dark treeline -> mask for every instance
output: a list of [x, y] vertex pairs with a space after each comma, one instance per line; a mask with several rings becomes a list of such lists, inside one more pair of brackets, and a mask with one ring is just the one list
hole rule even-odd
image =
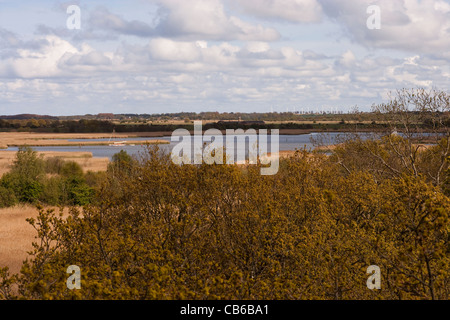
[[[113, 131], [120, 132], [170, 132], [179, 128], [193, 130], [193, 121], [213, 121], [203, 125], [204, 129], [215, 128], [222, 130], [239, 128], [246, 129], [250, 128], [257, 129], [295, 129], [325, 131], [340, 130], [344, 131], [357, 129], [377, 131], [385, 128], [393, 123], [387, 123], [385, 114], [378, 112], [357, 112], [349, 114], [298, 114], [290, 112], [282, 113], [225, 113], [213, 112], [191, 113], [184, 112], [182, 113], [160, 114], [128, 114], [112, 115], [114, 119], [102, 119], [92, 115], [64, 117], [48, 117], [27, 115], [0, 117], [0, 131], [24, 131], [48, 133], [108, 133]], [[410, 123], [416, 123], [420, 129], [432, 129], [437, 116], [442, 121], [442, 125], [450, 126], [450, 113], [437, 110], [425, 112], [419, 110], [407, 111]], [[176, 124], [170, 121], [179, 121]], [[403, 124], [398, 122], [399, 127]]]
[[[182, 128], [189, 130], [195, 129], [192, 121], [182, 124], [157, 124], [147, 123], [143, 124], [137, 123], [114, 123], [110, 121], [94, 120], [67, 120], [63, 121], [59, 120], [6, 120], [0, 119], [0, 131], [7, 132], [19, 132], [24, 131], [46, 133], [99, 133], [124, 132], [171, 132], [177, 129]], [[223, 121], [219, 121], [214, 123], [206, 123], [202, 125], [205, 130], [212, 128], [223, 130], [228, 129], [247, 129], [251, 128], [256, 129], [295, 129], [325, 131], [329, 130], [347, 130], [354, 129], [356, 125], [360, 129], [375, 130], [387, 127], [375, 121], [371, 123], [347, 123], [343, 120], [338, 123], [296, 123], [292, 122], [278, 123], [266, 123], [258, 121], [233, 121], [227, 122]]]

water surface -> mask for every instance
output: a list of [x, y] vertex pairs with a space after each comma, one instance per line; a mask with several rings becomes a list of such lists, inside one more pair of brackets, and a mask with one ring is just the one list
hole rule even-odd
[[[91, 152], [94, 157], [106, 157], [111, 159], [112, 156], [122, 150], [126, 151], [129, 155], [134, 155], [144, 151], [143, 141], [158, 140], [165, 140], [171, 143], [169, 144], [159, 144], [160, 149], [170, 152], [174, 146], [178, 144], [178, 142], [171, 142], [171, 137], [159, 137], [155, 138], [143, 137], [132, 137], [130, 138], [120, 138], [110, 139], [106, 138], [100, 139], [70, 139], [67, 141], [79, 142], [96, 141], [100, 142], [109, 141], [113, 142], [126, 141], [131, 141], [135, 142], [135, 145], [115, 146], [104, 145], [96, 146], [30, 146], [37, 151], [73, 152]], [[301, 149], [305, 147], [307, 150], [311, 150], [315, 147], [312, 140], [322, 135], [318, 133], [309, 133], [311, 134], [295, 135], [279, 135], [279, 151], [293, 151], [297, 149]], [[342, 133], [333, 132], [324, 134], [325, 139], [324, 144], [331, 144], [335, 143], [339, 136], [342, 136]], [[202, 138], [198, 136], [191, 136], [191, 141], [193, 142]], [[17, 151], [19, 147], [10, 147], [5, 150], [13, 151]], [[210, 141], [210, 136], [204, 136], [204, 139]], [[269, 148], [270, 153], [270, 133], [268, 136]], [[247, 142], [246, 147], [247, 151], [249, 147]]]

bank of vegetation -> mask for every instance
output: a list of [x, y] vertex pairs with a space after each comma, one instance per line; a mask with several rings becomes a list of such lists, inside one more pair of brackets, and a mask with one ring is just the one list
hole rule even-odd
[[73, 161], [67, 161], [57, 157], [44, 158], [35, 151], [29, 147], [20, 147], [15, 159], [9, 172], [3, 174], [0, 180], [0, 208], [9, 207], [18, 204], [22, 204], [58, 206], [82, 206], [91, 203], [95, 197], [95, 191], [101, 180], [104, 175], [102, 172], [90, 172], [84, 173], [80, 165]]
[[[261, 176], [259, 166], [225, 165], [176, 165], [156, 146], [150, 146], [138, 157], [132, 158], [124, 153], [118, 155], [95, 192], [94, 200], [83, 207], [73, 207], [68, 217], [63, 218], [51, 210], [40, 209], [38, 218], [29, 220], [39, 234], [29, 259], [24, 263], [20, 274], [10, 274], [7, 268], [0, 269], [0, 297], [6, 299], [345, 299], [450, 299], [450, 168], [450, 144], [448, 130], [442, 119], [444, 113], [433, 113], [434, 144], [426, 147], [416, 144], [411, 135], [384, 134], [382, 138], [362, 140], [355, 136], [345, 140], [329, 155], [299, 150], [292, 157], [280, 159], [280, 171], [274, 176]], [[449, 108], [448, 96], [417, 96], [428, 103], [422, 105], [416, 96], [402, 92], [390, 104], [379, 106], [379, 111], [388, 118], [395, 119], [395, 126], [402, 122], [404, 132], [417, 132], [416, 124], [409, 121], [410, 113], [404, 112], [405, 100], [418, 106]], [[81, 290], [68, 290], [66, 268], [75, 264], [81, 268]], [[381, 271], [381, 290], [367, 289], [367, 267], [378, 265]]]
[[[179, 128], [194, 130], [193, 121], [204, 121], [203, 129], [217, 128], [221, 130], [232, 129], [269, 129], [313, 131], [317, 132], [326, 131], [382, 131], [392, 127], [392, 119], [386, 119], [383, 113], [375, 107], [371, 112], [360, 112], [356, 109], [350, 113], [315, 113], [301, 114], [292, 112], [252, 113], [230, 113], [208, 112], [192, 113], [186, 112], [166, 114], [125, 114], [117, 115], [111, 114], [107, 117], [100, 115], [93, 115], [56, 117], [29, 115], [7, 116], [0, 117], [0, 132], [30, 132], [53, 133], [110, 133], [114, 131], [119, 133], [134, 132], [156, 132], [169, 134]], [[425, 131], [433, 130], [436, 114], [441, 117], [442, 125], [450, 127], [450, 113], [445, 110], [423, 110], [418, 108], [401, 110], [408, 115], [409, 122], [415, 124], [416, 128]], [[417, 96], [422, 95], [422, 100], [431, 95], [436, 99], [445, 99], [445, 92], [435, 90], [428, 92], [422, 89], [416, 89]], [[402, 121], [395, 123], [399, 130], [404, 130]], [[420, 101], [420, 103], [428, 103], [428, 101]]]
[[[147, 132], [164, 132], [168, 134], [179, 128], [190, 130], [194, 130], [194, 126], [193, 121], [189, 120], [183, 123], [179, 124], [159, 122], [157, 123], [129, 123], [116, 123], [111, 121], [91, 120], [84, 119], [78, 120], [11, 120], [4, 120], [0, 119], [0, 132], [27, 132], [50, 133], [110, 133], [114, 131], [118, 133]], [[361, 122], [353, 123], [347, 123], [344, 121], [328, 123], [308, 123], [294, 122], [268, 123], [256, 121], [218, 121], [205, 123], [203, 126], [205, 130], [212, 128], [223, 130], [240, 128], [241, 129], [290, 129], [316, 131], [324, 131], [355, 130], [355, 125], [361, 130], [376, 130], [387, 127], [375, 121], [372, 123], [365, 123]]]

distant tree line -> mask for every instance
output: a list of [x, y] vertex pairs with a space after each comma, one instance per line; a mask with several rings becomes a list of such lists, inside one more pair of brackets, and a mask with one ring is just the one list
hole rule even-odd
[[[256, 129], [301, 129], [323, 131], [344, 130], [344, 131], [357, 129], [362, 130], [380, 130], [389, 127], [389, 119], [386, 119], [386, 115], [380, 112], [337, 115], [299, 115], [291, 113], [254, 113], [250, 114], [238, 113], [219, 113], [210, 112], [206, 113], [182, 113], [151, 115], [133, 115], [133, 120], [123, 120], [119, 123], [108, 120], [87, 119], [71, 120], [37, 119], [0, 119], [0, 131], [8, 132], [13, 131], [17, 132], [26, 131], [48, 133], [109, 133], [113, 131], [120, 132], [170, 132], [181, 127], [193, 131], [193, 120], [217, 120], [203, 125], [204, 129], [215, 128], [223, 130], [240, 128], [245, 129], [251, 128]], [[433, 128], [436, 116], [440, 118], [443, 125], [450, 126], [450, 113], [437, 111], [420, 112], [416, 111], [408, 111], [410, 122], [418, 124], [417, 128], [427, 130]], [[177, 124], [172, 123], [168, 121], [183, 119], [185, 123]], [[309, 121], [303, 124], [297, 121]], [[328, 120], [328, 123], [320, 123]]]
[[[110, 121], [92, 120], [87, 120], [83, 119], [78, 121], [72, 120], [61, 121], [59, 120], [4, 120], [0, 119], [0, 131], [9, 132], [13, 131], [17, 132], [26, 131], [46, 133], [99, 133], [124, 132], [171, 132], [179, 128], [190, 130], [194, 129], [192, 121], [181, 124], [153, 124], [149, 123], [143, 124], [114, 123]], [[296, 123], [292, 122], [274, 123], [262, 123], [258, 121], [245, 120], [247, 121], [220, 121], [213, 123], [207, 123], [203, 125], [204, 129], [216, 128], [221, 130], [238, 128], [245, 129], [251, 128], [256, 129], [296, 129], [319, 130], [337, 130], [354, 129], [355, 125], [343, 121], [339, 123]], [[369, 124], [365, 123], [360, 123], [356, 125], [361, 129], [373, 129], [373, 130], [386, 127], [381, 124], [373, 123]]]

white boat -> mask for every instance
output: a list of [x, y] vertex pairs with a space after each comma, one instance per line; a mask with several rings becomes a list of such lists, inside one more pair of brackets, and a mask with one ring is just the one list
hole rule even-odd
[[109, 144], [109, 146], [118, 147], [126, 146], [126, 141], [123, 141], [119, 142], [115, 142], [111, 144]]
[[108, 142], [109, 142], [109, 146], [116, 147], [121, 147], [126, 146], [126, 141], [123, 141], [110, 143], [115, 133], [115, 130], [113, 130], [113, 132]]

